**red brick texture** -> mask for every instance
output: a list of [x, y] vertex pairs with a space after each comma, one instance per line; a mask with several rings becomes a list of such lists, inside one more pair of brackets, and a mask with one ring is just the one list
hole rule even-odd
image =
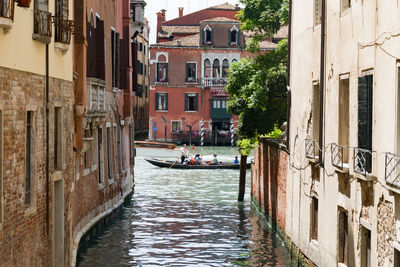
[[275, 221], [281, 229], [285, 229], [286, 205], [286, 195], [287, 169], [289, 156], [286, 151], [282, 150], [279, 145], [266, 139], [260, 139], [260, 142], [255, 151], [254, 163], [252, 167], [252, 175], [251, 190], [252, 198], [260, 204], [265, 213], [269, 215], [274, 223]]

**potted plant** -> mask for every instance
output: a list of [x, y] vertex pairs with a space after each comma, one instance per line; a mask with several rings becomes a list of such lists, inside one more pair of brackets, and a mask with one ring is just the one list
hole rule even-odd
[[18, 6], [23, 7], [29, 7], [31, 2], [31, 0], [18, 0]]

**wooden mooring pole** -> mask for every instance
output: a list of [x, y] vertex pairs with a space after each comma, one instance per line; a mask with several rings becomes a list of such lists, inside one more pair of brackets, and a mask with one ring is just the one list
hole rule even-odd
[[243, 202], [245, 193], [246, 174], [247, 156], [245, 155], [241, 155], [240, 166], [240, 175], [239, 186], [239, 190], [238, 201]]

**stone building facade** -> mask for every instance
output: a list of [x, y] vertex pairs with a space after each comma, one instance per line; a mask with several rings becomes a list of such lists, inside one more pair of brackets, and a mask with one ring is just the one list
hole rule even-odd
[[74, 165], [73, 148], [73, 126], [74, 96], [72, 67], [73, 63], [70, 22], [72, 18], [72, 1], [33, 1], [28, 5], [11, 1], [0, 1], [1, 10], [0, 15], [0, 126], [0, 266], [60, 266], [69, 264], [68, 252], [71, 241], [71, 229], [72, 223], [71, 212], [74, 171], [69, 167]]
[[[166, 10], [161, 10], [158, 14], [157, 38], [158, 42], [150, 46], [150, 105], [149, 139], [178, 142], [189, 142], [201, 144], [201, 133], [203, 129], [204, 144], [231, 144], [231, 136], [237, 127], [237, 118], [231, 114], [227, 112], [227, 94], [224, 90], [227, 82], [227, 70], [231, 64], [238, 61], [243, 57], [252, 56], [245, 48], [246, 41], [250, 36], [241, 32], [240, 27], [241, 23], [234, 18], [240, 8], [227, 3], [188, 14], [183, 16], [183, 9], [179, 8], [179, 17], [165, 22]], [[276, 42], [266, 41], [261, 44], [261, 52], [266, 52], [276, 47]]]
[[335, 1], [317, 0], [313, 1], [293, 1], [290, 81], [291, 87], [290, 138], [287, 186], [287, 211], [285, 231], [297, 247], [317, 266], [399, 266], [400, 262], [399, 157], [400, 132], [399, 45], [399, 6], [394, 1]]

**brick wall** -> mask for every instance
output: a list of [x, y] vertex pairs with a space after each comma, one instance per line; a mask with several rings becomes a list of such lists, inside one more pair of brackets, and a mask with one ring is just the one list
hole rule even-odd
[[259, 144], [255, 150], [254, 163], [252, 167], [252, 172], [251, 193], [254, 200], [259, 203], [265, 214], [269, 215], [274, 223], [276, 222], [281, 229], [285, 229], [286, 203], [286, 182], [288, 161], [289, 155], [276, 143], [265, 138], [261, 138]]
[[[54, 173], [54, 106], [61, 106], [63, 114], [63, 133], [62, 154], [64, 164], [61, 173], [61, 178], [64, 182], [64, 229], [65, 233], [64, 244], [65, 249], [69, 248], [70, 238], [71, 189], [73, 177], [73, 167], [72, 146], [73, 138], [72, 120], [73, 96], [72, 82], [49, 78], [49, 166], [50, 170], [49, 181], [49, 194], [47, 199], [46, 172], [46, 129], [45, 116], [46, 112], [45, 93], [45, 77], [38, 75], [4, 68], [0, 68], [0, 87], [2, 93], [0, 97], [0, 108], [3, 113], [3, 168], [2, 187], [3, 219], [0, 225], [0, 266], [51, 266], [53, 230], [53, 187]], [[26, 137], [26, 114], [27, 110], [33, 111], [34, 142], [32, 186], [32, 201], [30, 206], [25, 206], [25, 190], [26, 182], [25, 159]], [[68, 259], [64, 258], [67, 265]]]

